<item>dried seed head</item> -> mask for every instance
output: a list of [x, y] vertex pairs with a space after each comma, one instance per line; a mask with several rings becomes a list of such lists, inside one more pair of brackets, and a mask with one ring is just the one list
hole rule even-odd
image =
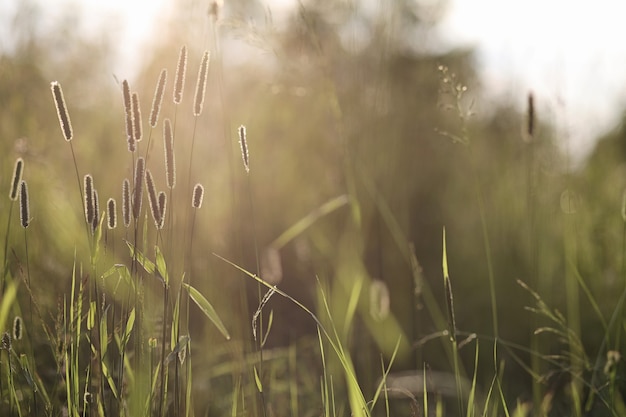
[[373, 280], [370, 286], [370, 314], [375, 321], [382, 321], [389, 315], [390, 309], [390, 298], [388, 286], [384, 281], [376, 279], [378, 280]]
[[157, 226], [158, 229], [162, 229], [164, 225], [166, 210], [167, 206], [166, 201], [166, 196], [165, 192], [161, 191], [158, 195], [158, 208], [160, 216], [160, 221], [158, 225]]
[[30, 222], [30, 211], [29, 202], [28, 189], [26, 181], [21, 181], [20, 186], [20, 218], [22, 227], [27, 228]]
[[11, 201], [16, 201], [18, 197], [18, 193], [19, 185], [22, 179], [24, 162], [22, 158], [17, 158], [14, 168], [11, 184], [12, 184], [9, 196]]
[[132, 104], [133, 126], [133, 137], [136, 143], [137, 142], [141, 141], [142, 137], [142, 120], [140, 106], [139, 98], [137, 93], [132, 93]]
[[109, 198], [107, 202], [107, 223], [108, 229], [115, 229], [117, 225], [116, 208], [116, 203], [115, 199], [111, 198]]
[[145, 174], [145, 161], [143, 157], [139, 157], [137, 160], [134, 179], [134, 185], [132, 205], [133, 218], [136, 220], [139, 218], [141, 210], [142, 199], [143, 193], [143, 181]]
[[152, 128], [156, 127], [163, 99], [165, 86], [166, 86], [167, 73], [167, 69], [162, 69], [158, 80], [153, 99], [151, 112], [150, 117], [150, 125]]
[[195, 95], [194, 110], [194, 116], [199, 116], [202, 111], [208, 75], [209, 64], [209, 60], [210, 56], [209, 51], [205, 51], [202, 59], [200, 67], [198, 73]]
[[91, 225], [92, 231], [92, 235], [96, 231], [99, 225], [100, 220], [99, 203], [98, 191], [94, 188], [92, 197], [93, 203], [93, 208], [94, 212], [93, 219]]
[[89, 174], [84, 175], [83, 188], [84, 206], [85, 214], [85, 218], [88, 224], [93, 225], [94, 215], [93, 187], [93, 177]]
[[128, 228], [130, 225], [130, 184], [128, 179], [124, 179], [122, 186], [122, 211], [124, 227]]
[[193, 191], [192, 200], [192, 207], [195, 208], [200, 208], [202, 205], [203, 199], [204, 189], [202, 185], [198, 183], [199, 184], [196, 184]]
[[51, 83], [51, 88], [60, 124], [64, 137], [66, 141], [71, 141], [73, 136], [72, 126], [66, 106], [61, 86], [56, 80]]
[[166, 177], [167, 185], [170, 189], [175, 187], [176, 181], [176, 177], [175, 173], [176, 169], [175, 164], [174, 145], [174, 141], [171, 124], [170, 120], [166, 118], [164, 121], [164, 131], [163, 135], [164, 139], [165, 159], [165, 163]]
[[20, 316], [16, 316], [14, 319], [13, 324], [13, 339], [16, 340], [20, 340], [22, 339], [23, 331], [23, 324], [22, 320]]
[[249, 158], [247, 142], [246, 135], [246, 130], [245, 126], [241, 125], [238, 130], [240, 144], [244, 166], [246, 173], [249, 173]]
[[11, 336], [8, 332], [4, 332], [1, 339], [0, 344], [0, 349], [5, 349], [3, 350], [11, 351], [12, 347], [11, 340]]
[[179, 104], [182, 100], [184, 88], [186, 68], [187, 62], [187, 50], [186, 45], [183, 45], [180, 50], [178, 63], [177, 65], [175, 85], [173, 99], [175, 104]]
[[123, 80], [122, 85], [123, 99], [125, 114], [125, 124], [128, 147], [130, 152], [134, 152], [136, 149], [136, 145], [134, 136], [134, 132], [132, 106], [132, 101], [130, 89], [129, 84], [127, 80]]
[[149, 204], [154, 222], [156, 227], [158, 228], [161, 221], [161, 215], [159, 210], [158, 199], [153, 177], [150, 170], [148, 168], [146, 171], [146, 176], [145, 180], [149, 199]]

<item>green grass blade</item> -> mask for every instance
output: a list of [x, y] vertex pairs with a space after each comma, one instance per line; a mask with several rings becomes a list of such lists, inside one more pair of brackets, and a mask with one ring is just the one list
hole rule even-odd
[[200, 292], [193, 287], [188, 284], [183, 283], [184, 288], [187, 290], [191, 298], [194, 302], [214, 324], [226, 339], [230, 341], [230, 335], [219, 316], [212, 305], [209, 302]]

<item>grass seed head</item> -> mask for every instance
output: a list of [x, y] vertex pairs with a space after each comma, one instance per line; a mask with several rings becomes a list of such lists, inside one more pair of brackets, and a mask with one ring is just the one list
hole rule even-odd
[[99, 204], [99, 198], [98, 193], [96, 189], [95, 190], [94, 188], [92, 197], [93, 203], [93, 218], [91, 224], [92, 234], [95, 233], [100, 221]]
[[71, 123], [65, 102], [61, 86], [56, 80], [51, 83], [51, 88], [60, 124], [64, 137], [66, 141], [72, 141], [73, 133]]
[[28, 187], [26, 181], [21, 181], [20, 186], [20, 218], [22, 227], [27, 228], [30, 222], [30, 212], [28, 191]]
[[156, 227], [158, 228], [161, 223], [161, 214], [159, 210], [158, 198], [153, 178], [151, 172], [148, 168], [146, 171], [145, 179], [149, 200], [149, 204], [151, 211], [152, 216]]
[[116, 203], [115, 199], [111, 198], [109, 198], [107, 202], [107, 223], [108, 229], [115, 229], [117, 225], [116, 208]]
[[88, 224], [92, 225], [94, 218], [94, 211], [93, 188], [93, 177], [89, 174], [84, 175], [83, 188], [84, 206], [85, 214], [85, 218]]
[[21, 340], [23, 335], [23, 322], [20, 316], [16, 316], [14, 319], [13, 324], [13, 339], [16, 340]]
[[13, 173], [11, 184], [12, 184], [9, 196], [11, 201], [16, 201], [18, 197], [19, 185], [22, 179], [23, 173], [24, 162], [22, 158], [17, 158], [14, 168]]
[[7, 332], [4, 332], [0, 341], [0, 349], [3, 349], [7, 351], [11, 351], [12, 347], [11, 339], [11, 335]]
[[142, 137], [142, 121], [139, 98], [137, 93], [132, 93], [132, 104], [133, 126], [133, 137], [135, 142], [141, 141]]
[[184, 88], [186, 68], [187, 62], [187, 50], [186, 45], [183, 45], [180, 50], [178, 64], [177, 64], [175, 85], [173, 99], [175, 104], [179, 104], [182, 100]]
[[167, 206], [166, 201], [166, 196], [165, 192], [161, 191], [160, 191], [158, 195], [158, 208], [160, 216], [160, 221], [158, 225], [157, 223], [157, 229], [162, 229], [164, 225], [166, 210]]
[[240, 144], [243, 162], [246, 173], [249, 173], [249, 158], [245, 126], [241, 125], [238, 129], [239, 140]]
[[162, 69], [155, 89], [155, 93], [153, 99], [151, 112], [150, 117], [150, 125], [152, 128], [156, 127], [163, 99], [166, 84], [167, 76], [167, 69]]
[[198, 73], [195, 95], [194, 108], [194, 116], [198, 116], [201, 114], [205, 97], [205, 93], [208, 75], [210, 52], [205, 50]]
[[124, 179], [122, 186], [122, 211], [124, 227], [128, 228], [130, 225], [130, 217], [131, 219], [130, 212], [130, 183], [128, 179]]
[[142, 199], [143, 193], [143, 181], [145, 174], [145, 161], [143, 157], [139, 157], [137, 160], [134, 179], [134, 188], [133, 192], [132, 207], [133, 217], [136, 221], [139, 218], [141, 210]]
[[174, 149], [174, 141], [172, 129], [170, 120], [166, 118], [164, 121], [164, 128], [163, 135], [164, 139], [165, 159], [165, 165], [167, 186], [171, 189], [175, 187], [176, 181], [176, 171]]
[[200, 183], [196, 184], [193, 191], [192, 200], [192, 207], [195, 208], [200, 208], [202, 205], [204, 192], [204, 188]]

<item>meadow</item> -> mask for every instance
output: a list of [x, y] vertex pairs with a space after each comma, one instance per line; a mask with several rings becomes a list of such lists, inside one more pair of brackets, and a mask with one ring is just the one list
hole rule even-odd
[[[408, 49], [401, 42], [414, 24], [400, 6], [372, 23], [368, 46], [343, 31], [357, 11], [303, 5], [285, 28], [277, 31], [268, 12], [257, 12], [266, 22], [258, 27], [238, 16], [236, 6], [225, 16], [214, 4], [206, 13], [182, 13], [166, 43], [155, 45], [136, 80], [107, 73], [107, 45], [91, 49], [78, 37], [24, 38], [14, 54], [2, 54], [0, 65], [2, 171], [0, 175], [0, 233], [4, 235], [0, 295], [0, 414], [10, 416], [469, 416], [626, 416], [623, 348], [626, 263], [626, 207], [623, 130], [607, 133], [584, 164], [570, 162], [566, 135], [556, 127], [559, 109], [541, 114], [543, 91], [510, 99], [517, 103], [483, 103], [470, 51], [427, 52]], [[60, 60], [53, 47], [59, 39], [70, 46]], [[229, 62], [236, 53], [251, 55], [244, 65]]]

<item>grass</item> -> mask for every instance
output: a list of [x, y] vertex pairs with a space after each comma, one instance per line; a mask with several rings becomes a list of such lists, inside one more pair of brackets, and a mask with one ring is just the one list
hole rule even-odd
[[[462, 186], [473, 190], [470, 204], [477, 208], [485, 282], [480, 299], [489, 301], [490, 331], [473, 331], [471, 298], [465, 295], [458, 242], [467, 237], [442, 226], [443, 242], [430, 242], [441, 255], [437, 281], [425, 277], [413, 243], [386, 191], [351, 137], [338, 87], [326, 78], [322, 95], [329, 108], [330, 130], [338, 136], [342, 193], [318, 200], [305, 214], [268, 240], [260, 237], [270, 219], [263, 215], [262, 172], [267, 169], [254, 154], [261, 146], [252, 123], [234, 128], [223, 91], [225, 74], [216, 29], [214, 43], [220, 93], [217, 98], [222, 111], [229, 196], [206, 195], [196, 140], [204, 134], [199, 128], [209, 76], [209, 52], [181, 47], [171, 103], [164, 105], [167, 71], [162, 69], [152, 101], [147, 141], [142, 139], [141, 95], [124, 80], [121, 91], [129, 162], [98, 161], [122, 167], [109, 172], [110, 178], [83, 170], [93, 162], [77, 158], [74, 147], [85, 146], [75, 136], [69, 115], [74, 103], [66, 102], [59, 82], [50, 84], [63, 139], [67, 142], [78, 184], [70, 205], [84, 223], [86, 239], [78, 236], [64, 251], [73, 254], [68, 289], [51, 295], [36, 291], [44, 278], [31, 272], [32, 253], [28, 247], [36, 235], [41, 219], [32, 215], [29, 199], [42, 190], [26, 185], [31, 171], [29, 158], [17, 158], [9, 188], [0, 306], [0, 414], [23, 416], [186, 416], [199, 415], [268, 416], [477, 416], [573, 415], [624, 416], [626, 409], [621, 393], [624, 371], [621, 357], [625, 290], [611, 307], [602, 302], [586, 268], [583, 229], [587, 220], [572, 180], [560, 197], [560, 212], [554, 226], [541, 215], [540, 193], [554, 190], [540, 181], [534, 101], [530, 97], [524, 152], [524, 202], [531, 216], [521, 227], [531, 272], [519, 272], [519, 292], [527, 297], [531, 336], [529, 345], [521, 345], [504, 337], [512, 329], [500, 316], [508, 301], [502, 290], [505, 261], [496, 257], [499, 225], [490, 215], [499, 203], [486, 175], [482, 144], [472, 134], [472, 107], [466, 105], [466, 86], [446, 66], [440, 66], [440, 95], [449, 105], [457, 124], [438, 132], [463, 147], [462, 155], [470, 169], [470, 179]], [[367, 246], [372, 239], [382, 246], [385, 235], [388, 239], [384, 249], [408, 271], [397, 278], [409, 291], [411, 326], [398, 313], [388, 274], [381, 265], [380, 276], [373, 274]], [[551, 283], [540, 280], [545, 260], [539, 256], [541, 241], [553, 238], [552, 226], [561, 240], [563, 302], [565, 314], [549, 303]], [[207, 220], [212, 201], [222, 197], [228, 201], [229, 220], [225, 239], [232, 240], [233, 251], [210, 248], [196, 237], [213, 232]], [[313, 331], [282, 344], [272, 345], [272, 334], [281, 330], [276, 309], [282, 301], [304, 317]], [[302, 262], [313, 282], [306, 302], [283, 288], [283, 263], [295, 261]], [[200, 58], [193, 106], [183, 100], [188, 54], [190, 63]], [[308, 234], [315, 243], [316, 264], [292, 255], [289, 250]], [[508, 370], [512, 365], [523, 369], [530, 381], [525, 393], [511, 392]], [[115, 221], [117, 206], [107, 183], [123, 184], [122, 221]], [[584, 321], [592, 320], [601, 333], [601, 345], [589, 347]], [[24, 237], [15, 238], [13, 208], [18, 199]], [[189, 149], [185, 172], [176, 172], [175, 156]], [[186, 115], [192, 117], [190, 147], [179, 138], [185, 134]], [[433, 350], [443, 359], [443, 372], [429, 367]], [[163, 149], [152, 147], [154, 130], [164, 133]], [[372, 238], [367, 224], [378, 217], [378, 238]], [[326, 221], [336, 229], [324, 235], [317, 226]], [[431, 327], [416, 328], [425, 315]], [[623, 276], [626, 247], [623, 239], [621, 250]], [[47, 298], [58, 300], [55, 310]], [[461, 220], [470, 215], [458, 209]], [[97, 201], [108, 201], [103, 211]], [[385, 263], [379, 246], [379, 264]], [[237, 153], [240, 146], [243, 170]]]

